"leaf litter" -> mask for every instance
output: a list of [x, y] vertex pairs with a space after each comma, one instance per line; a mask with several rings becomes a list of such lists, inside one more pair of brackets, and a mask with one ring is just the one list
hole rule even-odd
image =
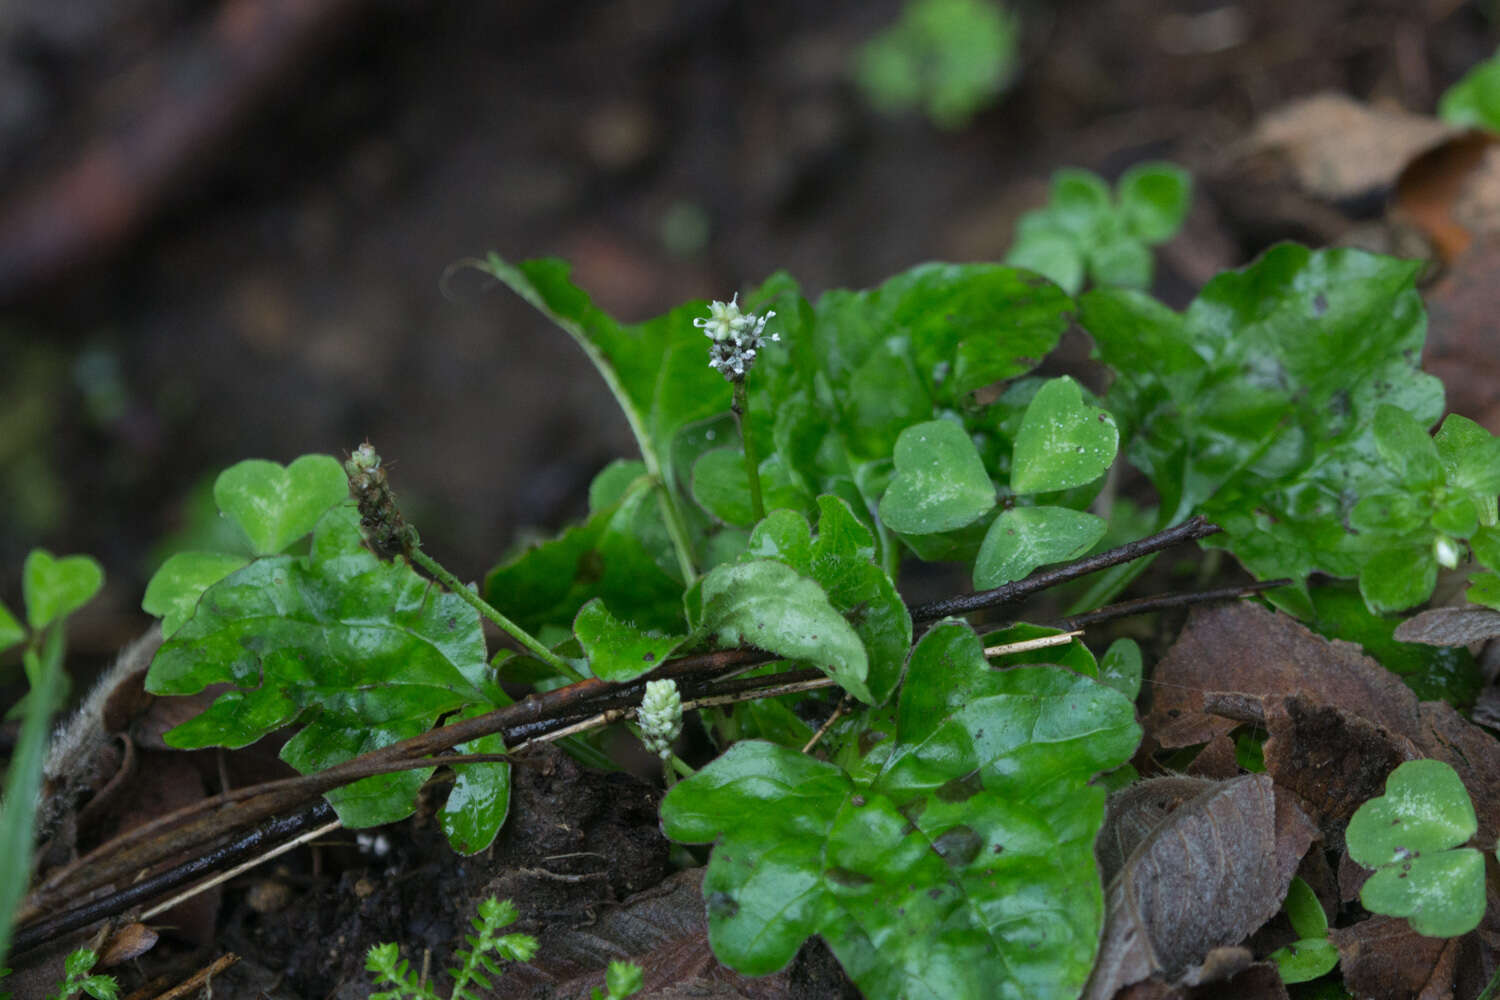
[[[1151, 704], [1144, 721], [1143, 772], [1157, 755], [1179, 763], [1194, 748], [1212, 759], [1198, 773], [1233, 774], [1223, 755], [1237, 733], [1263, 737], [1264, 772], [1220, 780], [1186, 775], [1153, 778], [1114, 794], [1098, 850], [1110, 901], [1103, 950], [1088, 997], [1232, 996], [1265, 941], [1275, 940], [1276, 913], [1293, 873], [1304, 873], [1335, 917], [1330, 937], [1339, 952], [1339, 972], [1354, 995], [1405, 998], [1476, 995], [1490, 976], [1500, 923], [1491, 912], [1471, 934], [1445, 941], [1416, 935], [1404, 920], [1369, 915], [1355, 903], [1368, 872], [1348, 858], [1342, 834], [1357, 807], [1381, 793], [1390, 772], [1403, 761], [1430, 758], [1453, 766], [1472, 796], [1480, 833], [1470, 843], [1489, 848], [1500, 834], [1500, 742], [1445, 702], [1425, 701], [1355, 644], [1324, 638], [1279, 612], [1245, 602], [1197, 609], [1151, 676]], [[1475, 635], [1472, 616], [1431, 613], [1407, 627], [1401, 638], [1460, 638]], [[1250, 996], [1284, 996], [1278, 983]]]

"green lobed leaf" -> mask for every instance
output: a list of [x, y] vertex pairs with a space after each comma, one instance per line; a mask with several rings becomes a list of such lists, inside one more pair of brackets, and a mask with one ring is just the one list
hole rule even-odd
[[[235, 685], [200, 715], [170, 731], [165, 738], [175, 747], [243, 746], [303, 716], [308, 724], [282, 750], [282, 758], [305, 772], [326, 767], [365, 751], [427, 730], [441, 714], [484, 699], [487, 672], [485, 644], [477, 613], [458, 596], [442, 592], [404, 563], [383, 563], [364, 550], [347, 548], [349, 534], [357, 534], [356, 511], [338, 507], [321, 520], [311, 555], [261, 558], [207, 589], [194, 615], [161, 647], [147, 676], [147, 688], [156, 694], [189, 694], [223, 681]], [[424, 779], [419, 771], [366, 779], [329, 797], [347, 824], [411, 811], [411, 795]]]
[[[901, 395], [909, 391], [900, 384], [908, 372], [930, 402], [917, 419], [931, 419], [933, 402], [951, 405], [980, 387], [1029, 372], [1055, 347], [1070, 318], [1072, 300], [1052, 284], [1010, 267], [930, 263], [916, 266], [866, 291], [834, 290], [824, 294], [816, 305], [813, 337], [817, 361], [839, 400], [840, 425], [845, 431], [880, 422], [878, 413], [890, 407], [871, 391], [869, 397], [855, 402], [842, 395], [855, 372], [883, 355], [904, 361], [905, 374], [890, 368], [888, 391]], [[900, 426], [887, 426], [885, 444], [870, 456], [888, 455]]]
[[270, 461], [253, 459], [240, 462], [221, 473], [215, 482], [213, 492], [215, 501], [222, 513], [237, 524], [251, 544], [252, 551], [259, 555], [276, 555], [310, 532], [325, 512], [349, 496], [349, 483], [341, 464], [334, 458], [324, 455], [304, 455], [286, 466]]
[[1090, 277], [1096, 285], [1143, 289], [1151, 287], [1154, 270], [1154, 258], [1149, 247], [1126, 233], [1115, 233], [1108, 237], [1097, 239], [1088, 247], [1088, 269]]
[[1075, 168], [1063, 168], [1054, 172], [1051, 180], [1048, 208], [1053, 219], [1064, 230], [1081, 235], [1091, 234], [1107, 218], [1114, 213], [1111, 194], [1107, 185], [1098, 175], [1086, 170]]
[[615, 502], [593, 513], [585, 523], [568, 528], [556, 538], [534, 546], [491, 570], [484, 581], [485, 598], [524, 629], [535, 633], [548, 624], [570, 628], [581, 607], [593, 598], [603, 599], [616, 614], [643, 627], [670, 631], [682, 629], [681, 582], [668, 575], [644, 546], [637, 530], [637, 521], [655, 501], [644, 480]]
[[832, 605], [822, 587], [785, 564], [766, 558], [719, 567], [707, 573], [702, 582], [703, 629], [716, 634], [721, 645], [747, 644], [789, 659], [805, 661], [824, 671], [853, 696], [869, 704], [874, 700], [867, 684], [869, 665], [867, 653], [857, 633]]
[[775, 559], [817, 582], [825, 590], [829, 603], [851, 624], [864, 646], [870, 663], [866, 683], [877, 705], [889, 697], [899, 678], [911, 642], [912, 628], [911, 618], [893, 582], [875, 560], [874, 538], [842, 498], [826, 494], [817, 500], [820, 512], [818, 537], [814, 543], [807, 520], [793, 511], [773, 512], [756, 527], [740, 560]]
[[876, 561], [873, 537], [842, 498], [826, 494], [818, 499], [819, 517], [817, 538], [812, 547], [808, 575], [823, 588], [831, 605], [849, 622], [865, 647], [868, 659], [866, 684], [876, 705], [890, 697], [899, 681], [912, 640], [913, 627], [910, 615], [893, 581]]
[[22, 591], [29, 627], [35, 631], [40, 631], [86, 604], [102, 587], [104, 577], [102, 567], [91, 557], [80, 555], [56, 558], [45, 549], [35, 548], [28, 553], [22, 568]]
[[[453, 766], [455, 779], [439, 816], [443, 830], [454, 850], [469, 856], [489, 847], [508, 815], [511, 779], [510, 764], [501, 763], [465, 764]], [[467, 754], [483, 754], [504, 753], [506, 749], [502, 735], [493, 734], [455, 746], [457, 752]], [[494, 704], [477, 704], [461, 712], [457, 719], [473, 718], [493, 710]]]
[[1148, 162], [1135, 165], [1126, 170], [1117, 184], [1120, 214], [1131, 233], [1145, 243], [1156, 244], [1167, 241], [1177, 233], [1186, 218], [1191, 198], [1192, 186], [1191, 173], [1175, 165], [1165, 162]]
[[973, 581], [975, 589], [989, 589], [1026, 576], [1039, 566], [1064, 561], [1083, 555], [1105, 534], [1106, 522], [1095, 515], [1060, 507], [1040, 506], [1012, 508], [1001, 513], [988, 530], [974, 566]]
[[1490, 434], [1482, 426], [1458, 414], [1449, 414], [1433, 438], [1448, 484], [1456, 489], [1466, 492], [1474, 503], [1481, 524], [1492, 527], [1498, 522], [1496, 498], [1500, 491], [1500, 438]]
[[995, 489], [973, 444], [963, 427], [948, 420], [935, 420], [913, 425], [902, 432], [895, 444], [894, 457], [896, 475], [879, 503], [879, 515], [888, 528], [904, 534], [931, 534], [951, 531], [967, 526], [995, 507]]
[[1175, 313], [1143, 295], [1119, 290], [1095, 290], [1083, 298], [1083, 324], [1095, 338], [1101, 357], [1118, 372], [1106, 402], [1126, 434], [1128, 458], [1148, 475], [1163, 498], [1164, 523], [1175, 523], [1199, 511], [1226, 530], [1204, 544], [1228, 547], [1257, 577], [1305, 576], [1314, 571], [1354, 578], [1372, 554], [1389, 546], [1388, 538], [1347, 529], [1346, 518], [1361, 498], [1405, 487], [1378, 454], [1374, 424], [1381, 405], [1397, 407], [1422, 426], [1434, 422], [1442, 411], [1442, 384], [1417, 368], [1426, 325], [1414, 282], [1420, 265], [1350, 250], [1313, 251], [1287, 243], [1273, 248], [1248, 267], [1216, 276], [1184, 314]]
[[1003, 260], [1006, 264], [1033, 271], [1049, 279], [1070, 295], [1075, 294], [1082, 288], [1086, 273], [1086, 258], [1078, 237], [1056, 226], [1045, 211], [1027, 213], [1018, 223], [1015, 241]]
[[1118, 428], [1109, 413], [1087, 404], [1077, 383], [1068, 376], [1048, 381], [1040, 388], [1029, 404], [1014, 446], [1011, 475], [1011, 489], [1019, 494], [1057, 491], [1089, 483], [1100, 477], [1114, 460], [1119, 440]]
[[25, 629], [4, 604], [0, 602], [0, 653], [22, 640], [25, 635]]
[[221, 552], [179, 552], [168, 558], [148, 582], [141, 605], [143, 610], [162, 619], [163, 635], [169, 637], [192, 615], [202, 594], [208, 587], [249, 563], [247, 557]]
[[1423, 489], [1435, 486], [1442, 482], [1444, 474], [1437, 447], [1427, 431], [1426, 426], [1404, 410], [1388, 404], [1381, 404], [1376, 411], [1373, 429], [1377, 452], [1388, 465], [1396, 471], [1401, 482], [1411, 489]]
[[1129, 700], [1096, 682], [1050, 666], [991, 671], [971, 629], [952, 621], [935, 627], [915, 647], [897, 711], [896, 736], [862, 751], [856, 777], [839, 767], [765, 742], [742, 742], [669, 792], [662, 806], [663, 828], [671, 838], [692, 844], [717, 841], [704, 882], [711, 942], [719, 959], [748, 974], [765, 974], [785, 965], [808, 936], [821, 935], [867, 997], [1076, 997], [1088, 978], [1103, 919], [1103, 902], [1092, 846], [1104, 814], [1104, 791], [1088, 783], [1094, 775], [1124, 763], [1140, 738]]
[[1367, 604], [1376, 613], [1400, 611], [1425, 601], [1431, 595], [1436, 583], [1438, 567], [1429, 546], [1408, 544], [1379, 550], [1368, 557], [1359, 571], [1359, 589]]
[[1350, 858], [1363, 867], [1376, 869], [1361, 891], [1361, 901], [1370, 911], [1407, 918], [1416, 932], [1433, 937], [1455, 937], [1476, 927], [1485, 909], [1484, 862], [1479, 850], [1459, 847], [1476, 834], [1478, 825], [1469, 794], [1453, 768], [1439, 760], [1414, 760], [1399, 765], [1387, 779], [1385, 794], [1367, 801], [1356, 810], [1345, 832]]
[[[437, 718], [419, 711], [406, 718], [394, 718], [381, 724], [370, 724], [353, 717], [316, 714], [282, 749], [280, 757], [303, 774], [314, 773], [361, 755], [418, 735], [430, 729]], [[368, 777], [324, 794], [343, 825], [352, 829], [381, 825], [404, 819], [415, 811], [417, 795], [436, 769], [431, 767]], [[186, 729], [209, 714], [205, 713], [170, 733]], [[215, 712], [228, 695], [221, 697], [208, 711]]]
[[[712, 516], [727, 524], [749, 528], [755, 523], [754, 510], [750, 495], [743, 451], [738, 448], [718, 448], [702, 454], [692, 467], [692, 492], [695, 499]], [[765, 510], [789, 509], [806, 510], [809, 506], [805, 492], [790, 482], [789, 471], [775, 454], [762, 461], [759, 470]]]
[[1132, 701], [1138, 698], [1143, 679], [1143, 668], [1142, 655], [1138, 645], [1133, 639], [1120, 638], [1112, 642], [1099, 662], [1099, 678], [1101, 682], [1115, 689]]
[[1500, 574], [1493, 572], [1475, 574], [1470, 581], [1470, 585], [1465, 594], [1466, 600], [1472, 603], [1483, 605], [1500, 610]]
[[1470, 545], [1475, 558], [1480, 564], [1493, 570], [1500, 570], [1500, 530], [1493, 527], [1482, 527], [1469, 539]]
[[656, 668], [688, 639], [687, 635], [667, 635], [638, 628], [613, 616], [602, 600], [595, 598], [581, 608], [574, 622], [574, 632], [588, 659], [590, 668], [596, 677], [612, 683], [629, 681]]
[[1480, 128], [1493, 132], [1500, 132], [1500, 59], [1492, 57], [1473, 68], [1457, 83], [1444, 93], [1439, 102], [1438, 114], [1444, 121], [1454, 125]]

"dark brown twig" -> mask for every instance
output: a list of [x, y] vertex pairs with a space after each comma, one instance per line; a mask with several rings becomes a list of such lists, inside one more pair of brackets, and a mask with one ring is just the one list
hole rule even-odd
[[41, 944], [55, 936], [83, 927], [186, 884], [204, 874], [239, 862], [279, 842], [325, 822], [333, 816], [333, 808], [321, 801], [298, 813], [265, 821], [227, 844], [201, 855], [156, 876], [145, 879], [109, 896], [86, 903], [17, 929], [12, 942], [12, 955], [17, 954]]
[[930, 602], [910, 609], [914, 622], [927, 622], [951, 615], [960, 615], [1017, 602], [1040, 592], [1107, 568], [1145, 556], [1185, 541], [1200, 539], [1217, 533], [1222, 529], [1199, 516], [1145, 538], [1065, 564], [1036, 572], [1022, 580], [1012, 582], [993, 589]]
[[1292, 580], [1285, 578], [1208, 591], [1154, 595], [1117, 603], [1089, 612], [1057, 620], [1052, 623], [1055, 627], [1070, 631], [1125, 617], [1205, 603], [1219, 602], [1244, 597], [1291, 584]]
[[[234, 864], [331, 818], [332, 811], [325, 801], [317, 801], [296, 814], [269, 820], [233, 841], [124, 889], [27, 925], [16, 932], [12, 951], [17, 954], [179, 887], [210, 871]], [[368, 754], [331, 769], [343, 771], [342, 784], [368, 776], [434, 765], [494, 762], [525, 762], [525, 758], [506, 754], [478, 754], [398, 759], [374, 763]], [[297, 803], [282, 805], [294, 799], [313, 800], [326, 791], [326, 772], [268, 783], [244, 791], [258, 791], [231, 811], [243, 824], [246, 812], [277, 805], [292, 809]], [[807, 669], [747, 678], [736, 678], [717, 684], [701, 685], [704, 697], [742, 700], [759, 696], [758, 692], [826, 678], [820, 671]], [[532, 738], [567, 728], [573, 719], [558, 717], [543, 725], [531, 724]], [[172, 844], [172, 853], [191, 847], [180, 834], [146, 841], [148, 845]], [[505, 732], [507, 745], [521, 742], [513, 732]], [[72, 893], [84, 891], [69, 885], [65, 887]], [[35, 909], [36, 897], [27, 902]]]

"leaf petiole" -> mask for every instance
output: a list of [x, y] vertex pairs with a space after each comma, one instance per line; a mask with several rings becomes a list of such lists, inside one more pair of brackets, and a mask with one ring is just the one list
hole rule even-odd
[[408, 553], [409, 558], [441, 583], [450, 591], [475, 608], [479, 613], [493, 622], [531, 653], [565, 677], [575, 682], [585, 680], [582, 674], [529, 633], [495, 608], [419, 548], [413, 546]]
[[733, 397], [731, 408], [742, 440], [746, 471], [754, 519], [757, 523], [766, 518], [758, 470], [759, 466], [758, 458], [747, 423], [748, 411], [748, 392], [744, 376], [733, 380]]

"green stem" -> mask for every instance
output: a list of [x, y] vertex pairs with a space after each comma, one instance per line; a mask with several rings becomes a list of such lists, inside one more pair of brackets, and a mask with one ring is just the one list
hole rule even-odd
[[754, 519], [757, 523], [765, 518], [765, 514], [758, 469], [758, 458], [748, 426], [748, 392], [745, 379], [742, 377], [734, 380], [733, 399], [731, 407], [742, 441]]
[[686, 527], [675, 501], [675, 497], [665, 481], [659, 470], [652, 473], [660, 509], [677, 556], [684, 587], [691, 587], [697, 578], [697, 572], [693, 562], [691, 545]]
[[585, 679], [580, 672], [495, 608], [424, 552], [413, 546], [409, 552], [410, 559], [425, 570], [452, 592], [475, 608], [479, 613], [493, 622], [535, 656], [567, 678], [576, 682]]

